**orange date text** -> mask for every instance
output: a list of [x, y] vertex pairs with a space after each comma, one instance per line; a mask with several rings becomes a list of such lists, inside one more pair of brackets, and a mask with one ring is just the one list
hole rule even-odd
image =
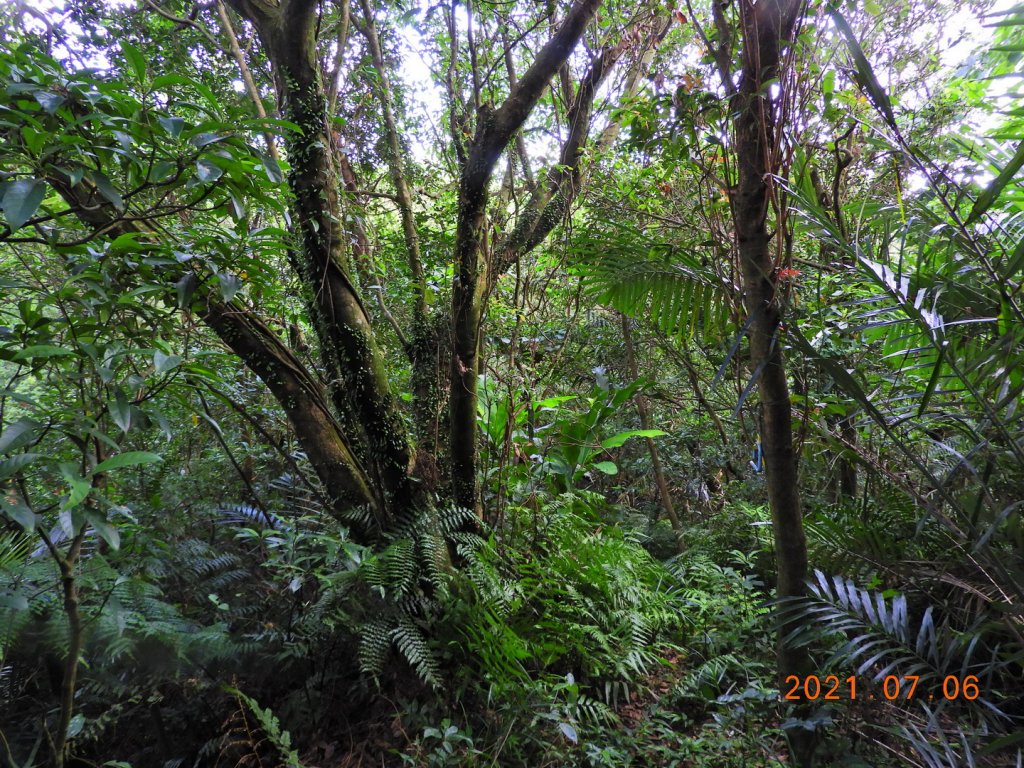
[[843, 678], [836, 675], [828, 675], [822, 678], [817, 675], [798, 676], [790, 675], [785, 678], [781, 697], [788, 701], [836, 701], [873, 700], [900, 701], [923, 697], [929, 700], [976, 700], [980, 694], [978, 677], [974, 675], [959, 676], [953, 675], [946, 676], [939, 685], [920, 686], [920, 675], [888, 675], [880, 680], [863, 681], [854, 676]]

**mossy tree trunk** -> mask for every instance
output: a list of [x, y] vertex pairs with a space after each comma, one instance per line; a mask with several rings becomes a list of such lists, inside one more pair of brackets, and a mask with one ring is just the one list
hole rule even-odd
[[[453, 497], [460, 506], [478, 510], [476, 425], [477, 411], [477, 381], [480, 365], [482, 314], [489, 267], [484, 256], [486, 216], [490, 182], [499, 158], [538, 102], [549, 82], [567, 60], [600, 5], [600, 0], [579, 0], [498, 109], [483, 105], [478, 112], [475, 134], [468, 148], [460, 179], [454, 260], [455, 274], [452, 296], [452, 332], [450, 415], [451, 479]], [[496, 273], [509, 264], [492, 265]]]
[[[287, 257], [303, 288], [302, 299], [318, 341], [320, 372], [309, 369], [254, 310], [237, 301], [223, 302], [200, 275], [192, 306], [212, 330], [265, 383], [290, 419], [301, 445], [331, 499], [332, 509], [340, 518], [356, 506], [368, 507], [377, 532], [389, 530], [397, 516], [426, 505], [438, 490], [462, 506], [479, 510], [477, 487], [477, 381], [486, 295], [497, 277], [551, 233], [580, 189], [580, 170], [597, 90], [627, 46], [619, 42], [596, 53], [567, 110], [569, 126], [559, 160], [542, 185], [530, 185], [536, 194], [506, 240], [488, 248], [488, 200], [494, 170], [555, 76], [563, 69], [596, 14], [601, 0], [576, 0], [521, 77], [512, 79], [504, 102], [491, 108], [475, 92], [475, 130], [468, 142], [462, 134], [452, 136], [459, 166], [459, 198], [452, 259], [455, 274], [450, 307], [428, 308], [412, 191], [386, 75], [378, 82], [386, 153], [414, 285], [411, 330], [405, 334], [380, 300], [377, 305], [399, 337], [412, 365], [414, 431], [407, 428], [403, 407], [391, 389], [377, 330], [360, 294], [358, 265], [366, 271], [368, 241], [347, 208], [358, 193], [356, 176], [337, 147], [327, 108], [341, 96], [323, 83], [317, 45], [320, 6], [312, 0], [227, 0], [227, 4], [253, 26], [272, 69], [282, 118], [298, 127], [286, 135], [294, 244]], [[142, 219], [122, 219], [108, 206], [83, 205], [91, 196], [82, 185], [70, 185], [58, 175], [50, 181], [85, 222], [111, 238], [129, 231], [162, 238], [160, 226]], [[387, 63], [370, 2], [359, 2], [362, 17], [351, 22], [366, 39], [371, 60], [380, 68]], [[450, 471], [440, 474], [433, 458], [443, 453]], [[447, 413], [442, 415], [444, 390], [449, 391]]]
[[[391, 390], [370, 317], [363, 305], [351, 265], [341, 197], [343, 188], [335, 162], [317, 51], [317, 4], [308, 0], [229, 0], [232, 7], [254, 25], [273, 70], [283, 117], [301, 128], [289, 135], [287, 146], [295, 225], [300, 243], [291, 259], [306, 289], [305, 299], [331, 386], [327, 398], [335, 420], [332, 425], [322, 403], [304, 401], [279, 371], [293, 367], [296, 360], [281, 361], [279, 348], [260, 349], [261, 335], [238, 319], [206, 312], [207, 323], [265, 380], [286, 409], [322, 479], [330, 475], [343, 498], [372, 505], [382, 525], [408, 505], [422, 503], [432, 487], [416, 478], [417, 470], [431, 463], [418, 458], [398, 403]], [[380, 95], [391, 171], [416, 290], [412, 339], [408, 349], [418, 386], [417, 401], [436, 396], [436, 389], [423, 385], [440, 377], [424, 368], [449, 363], [449, 479], [453, 500], [464, 507], [479, 508], [476, 486], [476, 394], [484, 298], [489, 274], [495, 274], [484, 253], [488, 189], [498, 160], [534, 108], [551, 79], [567, 61], [596, 12], [601, 0], [579, 0], [498, 108], [479, 107], [474, 137], [466, 148], [461, 171], [454, 251], [455, 279], [448, 323], [427, 316], [416, 226], [385, 72]], [[370, 4], [363, 2], [361, 27], [377, 67], [385, 63]], [[427, 348], [450, 342], [449, 354]], [[436, 414], [436, 403], [420, 408], [425, 413]], [[585, 106], [587, 120], [593, 99], [592, 88]], [[579, 142], [581, 133], [574, 129], [571, 140]], [[429, 431], [419, 424], [418, 437]], [[450, 333], [439, 332], [447, 323]]]

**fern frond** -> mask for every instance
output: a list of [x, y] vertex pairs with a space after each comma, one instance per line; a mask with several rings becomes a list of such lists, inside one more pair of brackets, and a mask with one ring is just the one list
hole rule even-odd
[[[573, 714], [579, 721], [597, 725], [614, 726], [619, 723], [619, 718], [609, 704], [581, 693], [576, 700]], [[609, 694], [605, 696], [609, 700], [614, 699], [614, 695]], [[628, 695], [622, 697], [628, 699]]]
[[360, 670], [365, 674], [372, 677], [379, 677], [383, 671], [387, 656], [391, 646], [391, 634], [394, 622], [389, 618], [380, 618], [366, 624], [360, 629], [359, 662]]
[[647, 315], [653, 324], [671, 338], [691, 338], [699, 331], [717, 330], [725, 327], [728, 319], [728, 290], [710, 270], [687, 262], [671, 251], [662, 254], [653, 249], [646, 254], [629, 251], [604, 251], [580, 264], [584, 290], [598, 302], [611, 306], [629, 316]]
[[[276, 754], [277, 759], [268, 764], [285, 768], [303, 768], [297, 751], [292, 748], [290, 732], [282, 729], [278, 719], [269, 708], [261, 707], [257, 701], [236, 688], [228, 687], [225, 691], [235, 697], [238, 708], [228, 722], [221, 749], [221, 760], [235, 760], [234, 765], [264, 765], [263, 757], [270, 747]], [[256, 722], [250, 722], [250, 713]]]
[[420, 680], [436, 690], [441, 688], [441, 671], [435, 653], [429, 644], [422, 630], [408, 617], [404, 616], [399, 618], [397, 626], [391, 631], [391, 636], [401, 655], [416, 672]]

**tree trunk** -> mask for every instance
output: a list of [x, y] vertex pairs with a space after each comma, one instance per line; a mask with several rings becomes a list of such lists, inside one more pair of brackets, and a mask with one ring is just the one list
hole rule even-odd
[[[780, 599], [804, 597], [807, 571], [807, 552], [803, 526], [796, 457], [793, 445], [791, 404], [784, 357], [777, 270], [782, 261], [775, 258], [768, 228], [768, 215], [772, 199], [771, 179], [780, 169], [776, 116], [779, 100], [773, 93], [785, 81], [781, 56], [784, 47], [792, 44], [796, 19], [802, 5], [799, 0], [740, 0], [743, 35], [741, 84], [733, 99], [738, 175], [738, 185], [732, 203], [741, 267], [745, 307], [749, 320], [749, 337], [752, 375], [757, 379], [762, 415], [761, 434], [767, 491], [773, 522], [777, 571], [777, 594]], [[788, 676], [808, 673], [809, 659], [806, 649], [785, 643], [786, 629], [779, 621], [777, 644], [779, 686]], [[808, 739], [791, 738], [796, 759], [803, 764], [810, 760]]]
[[489, 186], [497, 161], [538, 102], [552, 77], [568, 59], [600, 4], [600, 0], [579, 0], [499, 108], [493, 109], [485, 105], [478, 111], [476, 128], [460, 177], [458, 217], [455, 244], [455, 277], [452, 296], [452, 331], [450, 417], [451, 481], [454, 502], [460, 506], [481, 512], [477, 490], [476, 442], [477, 388], [484, 297], [490, 267], [486, 260], [486, 209], [489, 196]]
[[277, 5], [242, 3], [254, 22], [274, 70], [283, 116], [302, 129], [288, 134], [289, 185], [294, 195], [294, 220], [303, 245], [293, 258], [302, 278], [309, 308], [328, 375], [331, 400], [354, 455], [370, 477], [377, 517], [385, 521], [401, 509], [418, 504], [418, 491], [410, 482], [414, 454], [397, 401], [390, 389], [384, 361], [368, 314], [356, 288], [349, 262], [348, 238], [340, 205], [340, 185], [332, 154], [332, 143], [325, 106], [326, 100], [316, 50], [316, 2], [295, 0]]
[[[652, 467], [662, 506], [672, 526], [676, 541], [677, 551], [681, 553], [685, 551], [685, 545], [682, 536], [680, 520], [675, 510], [664, 474], [657, 445], [653, 439], [649, 437], [645, 439], [652, 463]], [[628, 374], [632, 380], [636, 380], [639, 376], [629, 318], [624, 314], [620, 313], [624, 344], [626, 353]], [[650, 429], [650, 421], [648, 403], [645, 395], [637, 394], [635, 400], [641, 428], [645, 430]], [[656, 522], [658, 515], [653, 514], [652, 523]]]

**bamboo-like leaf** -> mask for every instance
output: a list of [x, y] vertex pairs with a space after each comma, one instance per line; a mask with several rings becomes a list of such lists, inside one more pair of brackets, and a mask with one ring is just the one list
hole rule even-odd
[[978, 220], [994, 203], [1006, 187], [1011, 183], [1018, 172], [1024, 165], [1024, 142], [1020, 142], [1011, 160], [1001, 169], [996, 177], [983, 191], [976, 200], [965, 223], [970, 224]]
[[121, 468], [141, 465], [160, 461], [163, 459], [158, 455], [150, 452], [134, 451], [120, 453], [101, 462], [97, 465], [94, 471], [97, 474]]
[[878, 81], [870, 64], [855, 34], [847, 21], [837, 8], [829, 7], [829, 14], [843, 38], [853, 58], [858, 75], [859, 84], [867, 93], [876, 107], [882, 114], [890, 128], [896, 129], [896, 121], [889, 97]]
[[610, 449], [620, 447], [628, 440], [635, 437], [653, 438], [665, 435], [669, 433], [659, 429], [635, 429], [620, 432], [606, 439], [601, 442], [601, 447], [605, 449]]

